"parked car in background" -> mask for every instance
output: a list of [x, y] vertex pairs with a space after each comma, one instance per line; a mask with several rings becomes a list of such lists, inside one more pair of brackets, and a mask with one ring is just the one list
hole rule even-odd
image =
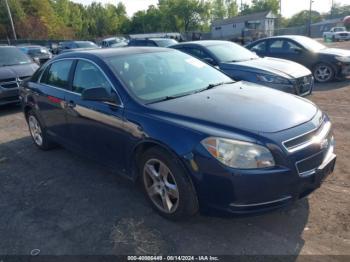
[[128, 45], [128, 42], [126, 38], [122, 37], [110, 37], [112, 38], [107, 38], [103, 40], [102, 39], [101, 46], [103, 48], [108, 48], [123, 47]]
[[60, 42], [58, 48], [58, 53], [75, 51], [75, 50], [79, 49], [83, 49], [87, 50], [88, 49], [92, 49], [99, 48], [96, 44], [90, 41], [68, 41], [64, 42]]
[[337, 79], [341, 79], [350, 74], [350, 50], [332, 48], [328, 48], [317, 41], [304, 36], [291, 35], [289, 36], [279, 36], [262, 39], [247, 45], [247, 48], [255, 52], [260, 56], [267, 57], [275, 57], [294, 61], [303, 65], [311, 70], [316, 81], [321, 82], [328, 82]]
[[181, 219], [193, 215], [199, 210], [217, 210], [235, 213], [249, 213], [269, 210], [284, 206], [307, 195], [320, 186], [324, 178], [333, 171], [336, 157], [333, 151], [334, 141], [329, 119], [317, 106], [307, 100], [252, 83], [236, 82], [215, 68], [191, 56], [172, 48], [132, 48], [100, 49], [64, 54], [51, 60], [37, 71], [21, 90], [22, 105], [33, 141], [40, 148], [45, 150], [58, 143], [74, 151], [95, 159], [135, 181], [140, 181], [147, 197], [154, 209], [166, 218]]
[[21, 52], [18, 48], [11, 46], [0, 46], [0, 105], [2, 105], [19, 102], [19, 85], [26, 79], [32, 76], [33, 73], [37, 70], [39, 66], [29, 57]]
[[170, 47], [192, 55], [218, 68], [235, 80], [243, 80], [256, 83], [286, 92], [303, 96], [311, 94], [314, 84], [311, 72], [303, 66], [296, 63], [285, 60], [272, 58], [261, 58], [254, 53], [243, 47], [237, 44], [225, 41], [206, 40], [208, 41], [199, 41], [183, 43], [178, 44]]
[[130, 39], [128, 45], [129, 46], [151, 46], [156, 47], [154, 46], [163, 47], [168, 47], [172, 45], [174, 45], [178, 43], [176, 40], [169, 38], [147, 38], [143, 39], [139, 38], [134, 38], [136, 39]]
[[42, 64], [46, 62], [52, 58], [52, 54], [47, 48], [42, 46], [34, 45], [25, 46], [21, 45], [22, 46], [18, 46], [18, 47], [22, 52], [26, 54], [33, 59], [38, 60], [39, 64]]
[[323, 36], [324, 40], [331, 39], [334, 41], [346, 40], [346, 41], [350, 40], [350, 32], [347, 31], [345, 27], [334, 27], [328, 32], [323, 32]]

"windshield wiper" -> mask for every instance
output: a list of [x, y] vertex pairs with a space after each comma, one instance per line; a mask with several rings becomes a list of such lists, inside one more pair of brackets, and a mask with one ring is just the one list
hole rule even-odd
[[210, 84], [204, 88], [200, 89], [194, 92], [197, 93], [202, 92], [216, 87], [219, 86], [227, 84], [231, 84], [236, 82], [234, 81], [230, 81], [226, 82], [221, 82], [213, 84]]

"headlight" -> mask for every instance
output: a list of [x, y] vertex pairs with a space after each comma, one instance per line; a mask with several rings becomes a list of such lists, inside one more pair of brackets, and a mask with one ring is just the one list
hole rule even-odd
[[350, 57], [340, 56], [334, 57], [337, 58], [335, 59], [341, 62], [348, 63], [350, 62]]
[[211, 155], [225, 165], [234, 168], [245, 169], [249, 169], [271, 167], [275, 165], [275, 163], [270, 151], [265, 147], [252, 143], [235, 140], [220, 138], [212, 137], [204, 139], [201, 143], [207, 150]]
[[272, 84], [291, 84], [291, 83], [288, 79], [277, 76], [267, 75], [257, 75], [258, 80], [260, 80], [260, 81]]

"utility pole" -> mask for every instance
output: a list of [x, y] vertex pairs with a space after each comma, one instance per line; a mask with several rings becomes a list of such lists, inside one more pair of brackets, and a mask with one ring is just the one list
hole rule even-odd
[[313, 0], [310, 0], [309, 16], [308, 31], [308, 36], [311, 37], [311, 32], [312, 16], [312, 6]]
[[331, 18], [333, 18], [333, 17], [334, 13], [333, 15], [334, 9], [334, 0], [332, 0], [331, 3]]
[[5, 0], [5, 4], [7, 9], [8, 14], [12, 29], [14, 40], [17, 40], [17, 38], [14, 25], [13, 21], [12, 16], [8, 2], [8, 0]]

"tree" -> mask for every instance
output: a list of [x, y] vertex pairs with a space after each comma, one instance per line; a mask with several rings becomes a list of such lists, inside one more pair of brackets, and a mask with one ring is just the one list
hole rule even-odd
[[238, 13], [238, 9], [237, 2], [234, 0], [213, 0], [211, 4], [211, 10], [212, 20], [220, 20], [225, 18], [232, 17], [236, 16]]
[[184, 32], [192, 30], [197, 30], [204, 27], [209, 23], [210, 15], [210, 2], [202, 0], [159, 0], [159, 8], [164, 15], [165, 19], [170, 19], [167, 21], [171, 21], [171, 24], [167, 23], [167, 25], [173, 27], [176, 31], [180, 31]]
[[259, 12], [267, 11], [271, 11], [275, 14], [278, 14], [279, 10], [279, 0], [252, 0], [252, 5], [244, 4], [240, 14], [244, 15]]
[[[296, 14], [289, 19], [288, 23], [288, 27], [301, 26], [307, 26], [309, 22], [309, 10], [305, 10]], [[311, 15], [311, 19], [312, 23], [315, 23], [321, 21], [322, 17], [320, 13], [316, 11], [312, 11]]]

